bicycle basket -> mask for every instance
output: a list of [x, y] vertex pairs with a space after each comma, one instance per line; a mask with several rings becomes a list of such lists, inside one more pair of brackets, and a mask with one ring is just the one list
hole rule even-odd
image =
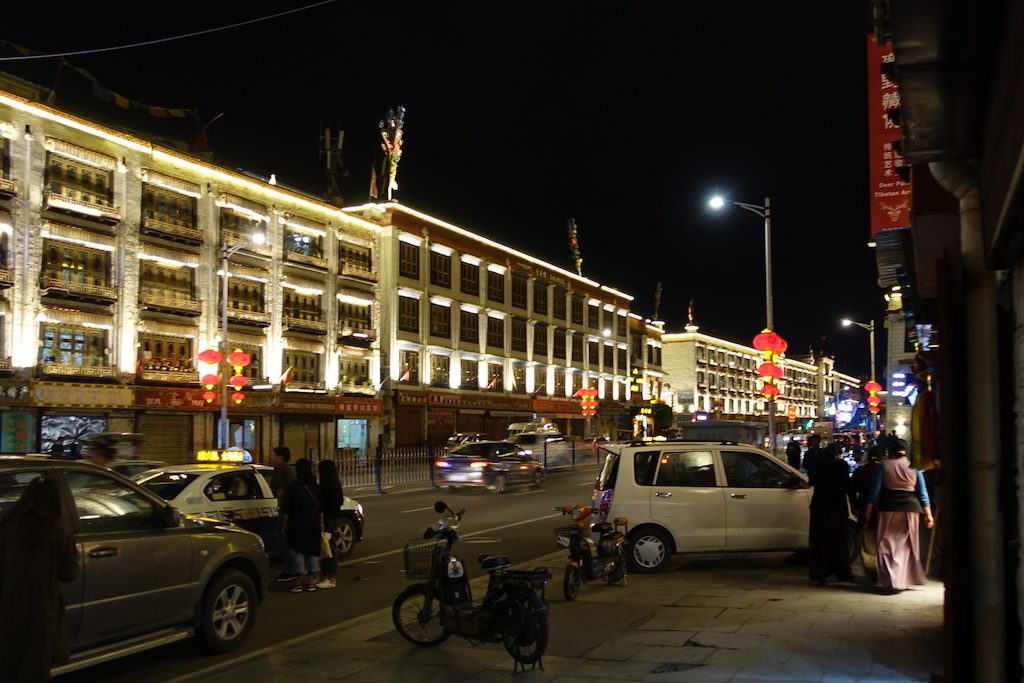
[[428, 579], [430, 575], [436, 553], [440, 552], [443, 544], [436, 539], [413, 539], [406, 543], [404, 549], [404, 558], [406, 577], [412, 579]]
[[570, 546], [570, 540], [572, 535], [576, 528], [572, 526], [568, 526], [566, 527], [560, 527], [555, 529], [554, 532], [556, 544], [560, 547], [567, 548]]

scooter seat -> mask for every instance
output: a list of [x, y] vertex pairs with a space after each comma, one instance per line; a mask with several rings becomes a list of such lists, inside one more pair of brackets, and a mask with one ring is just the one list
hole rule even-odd
[[605, 534], [611, 532], [613, 528], [612, 524], [605, 522], [595, 523], [592, 527], [593, 531], [600, 534]]
[[511, 564], [509, 557], [504, 555], [490, 555], [482, 554], [478, 556], [478, 561], [482, 569], [487, 572], [492, 572], [499, 569], [508, 568]]

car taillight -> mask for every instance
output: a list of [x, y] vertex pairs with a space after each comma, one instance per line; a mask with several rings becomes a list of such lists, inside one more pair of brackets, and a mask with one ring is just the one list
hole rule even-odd
[[443, 460], [439, 460], [435, 462], [435, 467], [438, 468], [447, 468], [451, 466], [449, 462]]
[[471, 469], [486, 469], [492, 464], [488, 461], [472, 461], [470, 464]]

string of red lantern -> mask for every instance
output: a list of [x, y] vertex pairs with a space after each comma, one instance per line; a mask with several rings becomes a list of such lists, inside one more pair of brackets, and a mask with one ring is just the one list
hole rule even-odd
[[788, 349], [788, 344], [780, 335], [767, 328], [754, 338], [753, 347], [762, 353], [764, 361], [757, 369], [762, 383], [760, 392], [767, 400], [772, 401], [778, 398], [781, 393], [777, 383], [783, 376], [783, 369], [776, 363], [776, 359]]
[[864, 390], [868, 392], [868, 396], [866, 400], [869, 412], [873, 415], [878, 414], [880, 411], [881, 398], [877, 394], [882, 390], [882, 386], [873, 379], [864, 384]]

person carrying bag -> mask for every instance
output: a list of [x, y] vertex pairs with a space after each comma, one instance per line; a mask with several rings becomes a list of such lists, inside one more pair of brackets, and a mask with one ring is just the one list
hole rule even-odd
[[[322, 537], [321, 567], [322, 571], [320, 581], [316, 584], [318, 588], [331, 588], [336, 587], [339, 567], [335, 543], [341, 519], [341, 508], [344, 499], [339, 474], [335, 463], [331, 460], [321, 460], [318, 465], [318, 470], [323, 502], [324, 533]], [[325, 553], [324, 544], [328, 546]]]

